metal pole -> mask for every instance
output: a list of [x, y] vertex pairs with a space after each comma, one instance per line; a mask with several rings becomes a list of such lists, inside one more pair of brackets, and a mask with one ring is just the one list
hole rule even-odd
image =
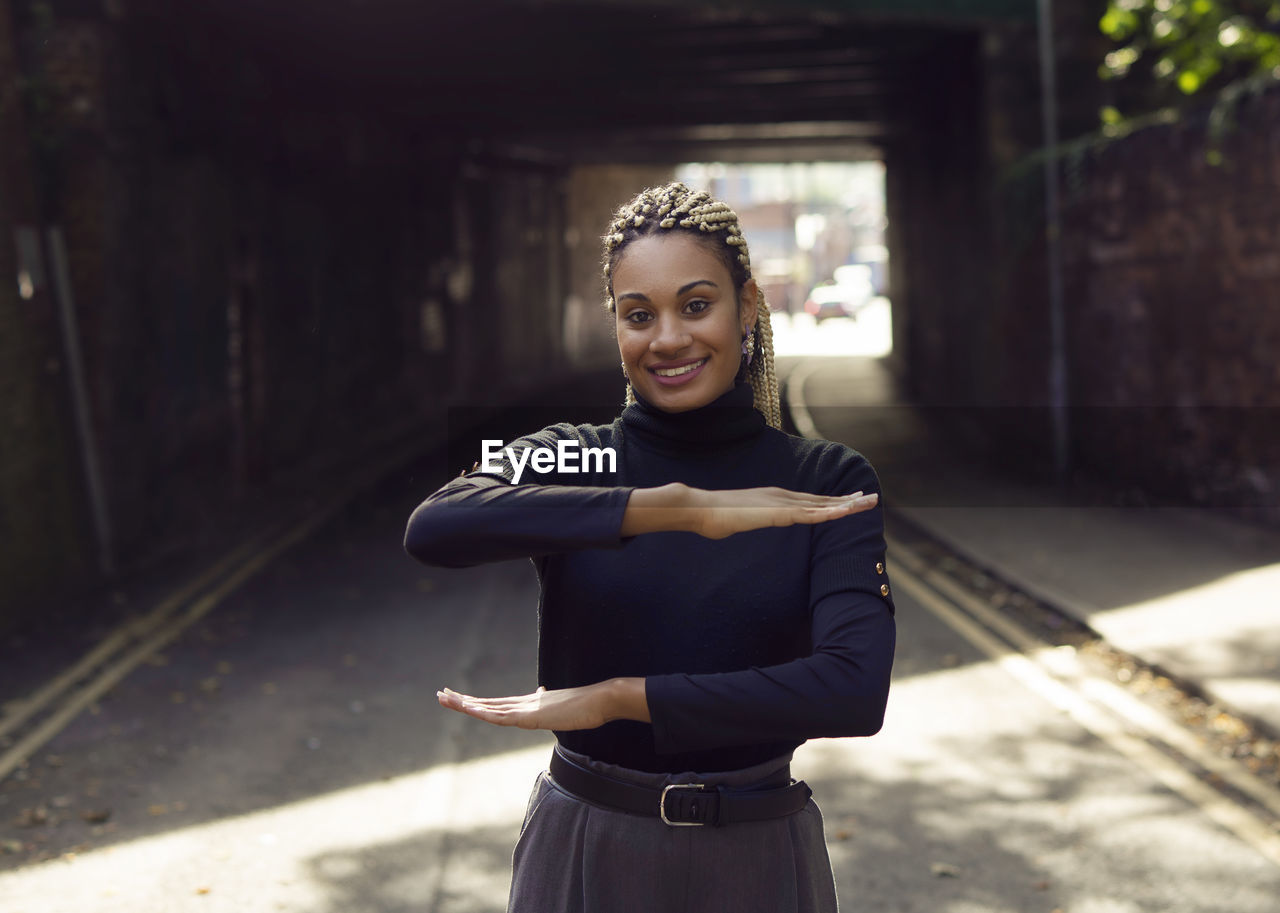
[[58, 307], [71, 388], [71, 393], [83, 467], [99, 552], [99, 567], [107, 576], [114, 572], [111, 535], [104, 489], [89, 412], [87, 390], [70, 278], [67, 252], [61, 230], [55, 227], [47, 231], [47, 243], [50, 254], [52, 286]]
[[1065, 481], [1069, 461], [1068, 442], [1066, 347], [1064, 321], [1063, 278], [1058, 157], [1058, 141], [1056, 83], [1056, 63], [1054, 50], [1052, 0], [1037, 0], [1039, 51], [1041, 78], [1043, 129], [1045, 148], [1044, 167], [1049, 298], [1049, 365], [1048, 386], [1051, 417], [1054, 467], [1059, 482]]

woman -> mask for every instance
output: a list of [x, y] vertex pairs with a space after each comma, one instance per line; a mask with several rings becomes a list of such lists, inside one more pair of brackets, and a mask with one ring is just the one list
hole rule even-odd
[[[840, 444], [802, 439], [782, 433], [767, 306], [751, 274], [748, 251], [734, 212], [705, 194], [675, 183], [645, 191], [619, 211], [605, 238], [604, 274], [627, 386], [627, 407], [610, 426], [555, 425], [515, 442], [490, 469], [465, 474], [428, 498], [410, 518], [405, 548], [424, 563], [451, 567], [532, 556], [540, 579], [538, 691], [528, 695], [489, 699], [439, 691], [440, 705], [498, 725], [554, 730], [558, 740], [549, 770], [538, 778], [515, 850], [510, 912], [832, 911], [837, 904], [819, 811], [806, 786], [789, 778], [790, 753], [809, 737], [874, 735], [883, 720], [895, 634], [876, 475], [864, 457]], [[617, 462], [582, 460], [584, 472], [537, 471], [525, 450], [612, 448]]]

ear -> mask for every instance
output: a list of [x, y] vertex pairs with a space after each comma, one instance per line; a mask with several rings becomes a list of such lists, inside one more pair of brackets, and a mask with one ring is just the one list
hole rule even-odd
[[745, 329], [749, 331], [756, 323], [758, 315], [758, 286], [756, 281], [753, 277], [744, 284], [739, 300], [741, 321]]

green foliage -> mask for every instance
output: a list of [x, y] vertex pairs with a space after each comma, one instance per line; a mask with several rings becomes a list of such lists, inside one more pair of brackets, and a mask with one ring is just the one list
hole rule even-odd
[[[1178, 102], [1180, 98], [1218, 90], [1243, 77], [1268, 75], [1280, 79], [1280, 0], [1111, 0], [1098, 26], [1116, 45], [1098, 69], [1102, 80], [1141, 85], [1138, 90], [1125, 93], [1132, 104], [1147, 110]], [[1119, 113], [1114, 106], [1102, 119], [1114, 125]]]

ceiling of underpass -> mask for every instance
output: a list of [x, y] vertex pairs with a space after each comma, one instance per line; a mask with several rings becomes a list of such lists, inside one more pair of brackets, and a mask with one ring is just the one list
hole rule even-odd
[[[501, 142], [572, 161], [880, 159], [901, 126], [899, 114], [908, 102], [907, 88], [923, 78], [947, 79], [935, 51], [959, 32], [1032, 22], [1032, 0], [752, 0], [731, 4], [714, 2], [493, 0], [441, 3], [376, 0], [322, 3], [282, 0], [270, 6], [239, 0], [181, 10], [160, 0], [140, 0], [145, 14], [198, 31], [220, 46], [243, 46], [279, 71], [270, 80], [274, 96], [300, 108], [376, 110], [388, 128], [442, 141]], [[214, 54], [206, 68], [209, 81], [228, 78]]]

